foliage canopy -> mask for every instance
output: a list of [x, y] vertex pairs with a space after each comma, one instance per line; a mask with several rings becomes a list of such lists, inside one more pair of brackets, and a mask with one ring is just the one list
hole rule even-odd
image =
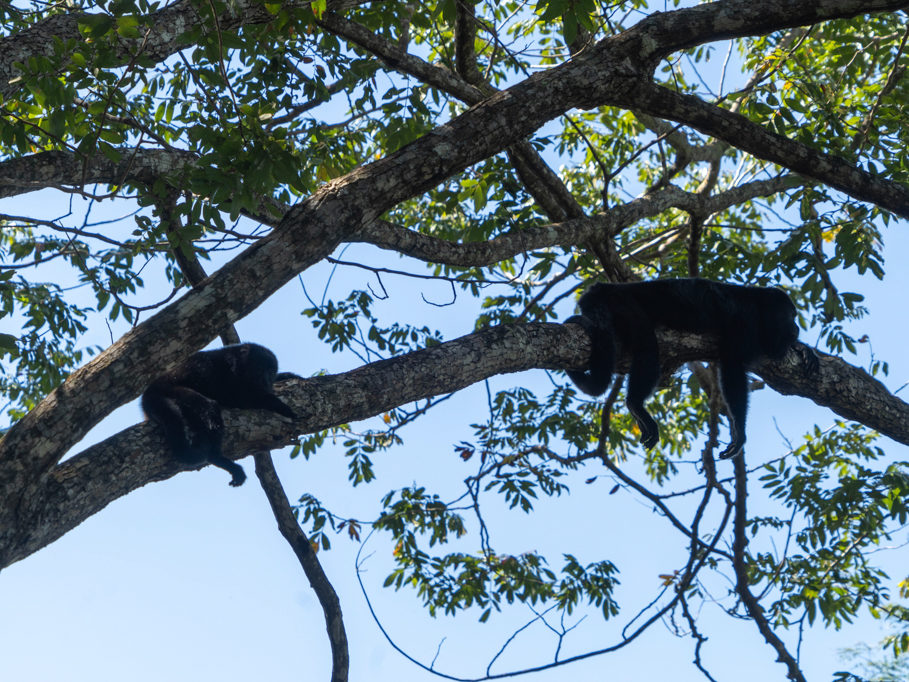
[[[377, 454], [401, 447], [403, 426], [431, 416], [447, 394], [503, 371], [579, 366], [590, 347], [581, 331], [546, 324], [563, 318], [586, 281], [692, 276], [785, 288], [796, 302], [806, 334], [825, 351], [819, 377], [807, 377], [783, 361], [754, 368], [767, 386], [811, 398], [840, 415], [829, 427], [808, 425], [800, 442], [737, 460], [731, 477], [713, 463], [723, 416], [708, 339], [663, 338], [668, 369], [692, 360], [650, 402], [663, 430], [660, 446], [644, 452], [614, 389], [604, 403], [581, 398], [557, 371], [546, 382], [489, 392], [487, 419], [441, 451], [477, 465], [459, 498], [450, 500], [421, 483], [387, 492], [369, 528], [389, 541], [394, 565], [384, 585], [413, 590], [431, 615], [471, 611], [484, 622], [512, 603], [531, 605], [542, 620], [590, 608], [609, 620], [622, 615], [616, 593], [620, 573], [610, 557], [499, 551], [483, 517], [496, 504], [533, 514], [539, 502], [586, 484], [624, 489], [660, 511], [687, 555], [618, 647], [666, 615], [677, 616], [701, 652], [696, 614], [723, 578], [723, 609], [752, 619], [793, 680], [804, 679], [796, 654], [779, 634], [816, 624], [839, 629], [865, 611], [906, 620], [905, 609], [890, 604], [891, 581], [874, 552], [907, 523], [909, 474], [891, 442], [909, 443], [909, 407], [872, 377], [887, 375], [886, 359], [855, 368], [861, 350], [854, 323], [866, 314], [858, 281], [885, 277], [884, 229], [909, 213], [908, 29], [898, 1], [802, 0], [780, 3], [727, 0], [661, 12], [639, 0], [607, 6], [587, 0], [391, 2], [66, 1], [0, 5], [0, 197], [9, 206], [0, 217], [1, 392], [8, 429], [0, 448], [0, 566], [25, 558], [131, 489], [179, 472], [150, 427], [137, 426], [61, 462], [89, 428], [140, 391], [161, 368], [203, 347], [281, 288], [319, 265], [369, 272], [372, 284], [304, 305], [313, 332], [302, 343], [360, 359], [363, 371], [284, 381], [281, 388], [305, 416], [291, 428], [255, 414], [236, 418], [229, 454], [287, 445], [307, 458], [340, 441], [348, 459], [351, 486], [382, 480]], [[449, 284], [463, 337], [423, 320], [432, 314], [388, 306], [384, 282], [401, 276]], [[295, 509], [314, 546], [327, 550], [338, 528], [359, 541], [364, 524], [306, 494]], [[100, 326], [111, 329], [106, 350], [86, 334]], [[897, 652], [907, 649], [905, 633], [890, 640]], [[377, 414], [381, 420], [362, 429], [351, 424]], [[746, 491], [760, 512], [747, 513]]]

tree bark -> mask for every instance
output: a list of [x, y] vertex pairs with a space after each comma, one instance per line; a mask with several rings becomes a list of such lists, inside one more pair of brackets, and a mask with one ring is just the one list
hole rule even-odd
[[[255, 450], [272, 449], [293, 443], [298, 436], [377, 415], [403, 404], [448, 393], [495, 375], [537, 368], [556, 369], [583, 367], [590, 352], [590, 340], [579, 326], [538, 323], [495, 327], [419, 351], [370, 364], [343, 374], [285, 380], [277, 385], [279, 396], [303, 417], [288, 425], [286, 420], [243, 411], [225, 410], [225, 455], [235, 459]], [[181, 464], [168, 456], [161, 434], [146, 422], [129, 428], [63, 462], [29, 492], [7, 532], [0, 532], [0, 568], [19, 560], [55, 540], [117, 498], [150, 482], [166, 479], [182, 471], [200, 468]], [[909, 444], [909, 406], [865, 372], [833, 356], [821, 354], [817, 375], [808, 374], [799, 353], [792, 352], [780, 361], [763, 360], [755, 368], [756, 373], [780, 392], [805, 396], [847, 418], [855, 419], [902, 443]], [[694, 359], [709, 360], [718, 357], [714, 340], [691, 334], [660, 332], [659, 339], [664, 374]], [[622, 357], [617, 370], [627, 371], [627, 359]]]

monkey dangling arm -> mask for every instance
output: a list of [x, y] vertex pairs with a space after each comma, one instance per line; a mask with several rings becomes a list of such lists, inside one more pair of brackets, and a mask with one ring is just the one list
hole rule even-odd
[[171, 453], [181, 461], [198, 464], [206, 461], [230, 472], [232, 486], [242, 485], [246, 478], [243, 468], [222, 454], [223, 422], [221, 408], [265, 409], [289, 418], [295, 418], [294, 411], [275, 395], [272, 386], [277, 373], [277, 360], [271, 351], [259, 345], [247, 343], [196, 353], [175, 369], [156, 379], [143, 394], [141, 404], [146, 415], [161, 426]]

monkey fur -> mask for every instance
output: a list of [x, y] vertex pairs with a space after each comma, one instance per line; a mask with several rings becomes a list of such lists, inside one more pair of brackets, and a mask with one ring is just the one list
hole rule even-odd
[[[660, 374], [659, 352], [655, 330], [659, 327], [680, 331], [714, 335], [719, 343], [720, 388], [728, 409], [732, 442], [718, 457], [731, 458], [744, 447], [748, 392], [746, 369], [758, 358], [781, 359], [798, 340], [797, 311], [787, 294], [776, 288], [744, 286], [699, 279], [667, 279], [633, 283], [595, 283], [580, 297], [579, 304], [580, 314], [569, 318], [564, 322], [582, 325], [591, 337], [593, 346], [588, 366], [584, 371], [568, 370], [569, 377], [580, 390], [594, 396], [603, 394], [611, 383], [617, 355], [617, 344], [630, 354], [631, 362], [625, 403], [641, 430], [641, 442], [648, 450], [658, 442], [658, 425], [644, 407], [644, 402], [656, 387]], [[810, 370], [817, 370], [818, 358], [812, 353], [805, 360]]]
[[222, 408], [263, 409], [294, 419], [295, 413], [274, 394], [272, 386], [277, 375], [277, 358], [268, 348], [252, 343], [244, 343], [195, 353], [177, 367], [154, 380], [142, 395], [141, 406], [146, 415], [161, 427], [170, 449], [177, 459], [189, 463], [208, 462], [229, 472], [232, 477], [230, 485], [239, 486], [247, 479], [242, 467], [223, 455], [221, 447], [223, 432]]

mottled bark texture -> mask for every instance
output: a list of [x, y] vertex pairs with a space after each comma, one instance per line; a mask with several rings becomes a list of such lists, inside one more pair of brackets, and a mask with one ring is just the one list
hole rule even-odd
[[[725, 1], [649, 16], [630, 29], [587, 48], [569, 62], [534, 75], [502, 92], [472, 86], [457, 74], [427, 68], [419, 59], [377, 43], [372, 52], [401, 71], [421, 69], [473, 105], [468, 111], [393, 154], [362, 167], [322, 187], [306, 201], [288, 211], [271, 232], [180, 299], [129, 332], [69, 378], [0, 440], [0, 567], [48, 543], [120, 495], [144, 483], [172, 475], [175, 470], [147, 425], [117, 435], [117, 447], [107, 455], [110, 440], [59, 466], [59, 459], [109, 412], [138, 395], [163, 366], [181, 360], [256, 307], [290, 279], [330, 254], [339, 244], [363, 238], [384, 212], [493, 154], [508, 149], [527, 186], [555, 220], [587, 221], [571, 196], [525, 141], [544, 123], [576, 107], [619, 106], [686, 123], [753, 154], [908, 217], [909, 189], [790, 140], [772, 135], [734, 113], [662, 90], [651, 83], [652, 71], [663, 57], [678, 49], [729, 37], [752, 35], [833, 18], [902, 8], [905, 2], [851, 0]], [[529, 368], [579, 365], [586, 349], [580, 331], [535, 325], [488, 331], [402, 360], [408, 368], [389, 382], [382, 362], [342, 376], [312, 380], [293, 388], [290, 400], [310, 409], [310, 417], [277, 440], [362, 417], [431, 394], [448, 392], [495, 373]], [[181, 152], [124, 150], [122, 165], [58, 154], [39, 155], [0, 165], [0, 197], [44, 187], [91, 182], [146, 182], [148, 177], [173, 177], [190, 158]], [[807, 382], [795, 374], [766, 379], [839, 409], [905, 443], [905, 405], [883, 392], [877, 405], [877, 383], [850, 368], [848, 380]], [[47, 52], [54, 36], [77, 38], [78, 15], [64, 12], [0, 43], [0, 94], [6, 99], [16, 96], [16, 63]], [[178, 37], [201, 22], [194, 3], [180, 1], [156, 13], [152, 31], [137, 42], [122, 41], [124, 64], [141, 48], [144, 59], [161, 60], [183, 46]], [[281, 444], [254, 429], [255, 416], [229, 421], [232, 453]], [[242, 0], [230, 4], [219, 22], [225, 28], [269, 20], [260, 3]], [[618, 267], [613, 253], [596, 248], [609, 242], [599, 233], [588, 240], [606, 267]], [[343, 33], [340, 17], [330, 11], [323, 16], [324, 29]], [[625, 206], [614, 210], [611, 229], [619, 229]], [[437, 353], [453, 352], [427, 375]], [[328, 3], [331, 10], [355, 3]], [[822, 376], [833, 366], [825, 359]]]
[[[292, 424], [264, 413], [226, 410], [225, 454], [236, 459], [256, 450], [272, 449], [293, 443], [299, 435], [378, 415], [399, 405], [454, 391], [494, 375], [537, 368], [558, 369], [583, 366], [591, 348], [588, 337], [577, 325], [529, 324], [495, 327], [429, 348], [375, 363], [342, 374], [286, 380], [276, 386], [280, 398], [305, 417]], [[21, 506], [14, 533], [0, 535], [0, 567], [23, 558], [58, 538], [114, 500], [149, 482], [163, 480], [191, 468], [168, 457], [163, 439], [150, 423], [140, 423], [115, 435], [53, 468]], [[763, 361], [754, 370], [769, 385], [784, 393], [805, 396], [845, 417], [858, 420], [900, 442], [909, 444], [909, 406], [864, 372], [832, 356], [821, 354], [818, 374], [807, 373], [800, 353], [791, 353], [781, 361]], [[666, 374], [689, 360], [716, 358], [716, 346], [710, 338], [662, 331], [660, 335], [661, 357]], [[619, 362], [620, 371], [627, 371], [627, 362]]]

